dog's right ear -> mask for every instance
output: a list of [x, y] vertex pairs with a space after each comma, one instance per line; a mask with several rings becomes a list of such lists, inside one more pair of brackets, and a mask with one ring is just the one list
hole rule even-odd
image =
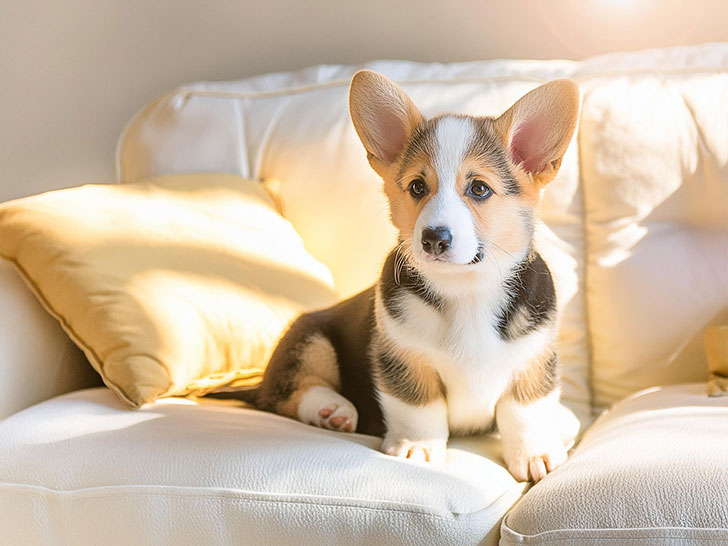
[[354, 75], [350, 85], [349, 102], [350, 113], [355, 129], [367, 152], [369, 163], [375, 171], [383, 177], [387, 174], [392, 164], [402, 152], [412, 132], [423, 118], [411, 100], [402, 89], [386, 77], [371, 70], [361, 70]]

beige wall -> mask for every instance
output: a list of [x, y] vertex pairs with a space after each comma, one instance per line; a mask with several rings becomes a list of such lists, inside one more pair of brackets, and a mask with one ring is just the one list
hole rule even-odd
[[127, 119], [140, 107], [165, 90], [186, 81], [236, 78], [269, 71], [287, 70], [320, 63], [356, 63], [377, 58], [447, 61], [496, 58], [579, 58], [609, 51], [728, 40], [728, 0], [380, 0], [360, 1], [338, 0], [198, 0], [0, 0], [0, 201], [53, 188], [112, 180], [115, 139]]

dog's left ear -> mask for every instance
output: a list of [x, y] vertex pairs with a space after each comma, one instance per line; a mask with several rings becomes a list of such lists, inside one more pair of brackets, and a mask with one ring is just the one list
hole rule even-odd
[[494, 121], [513, 162], [531, 175], [535, 183], [541, 187], [551, 181], [557, 174], [564, 154], [570, 142], [577, 124], [579, 109], [579, 88], [575, 82], [564, 79], [549, 82], [529, 92], [520, 99], [508, 110]]

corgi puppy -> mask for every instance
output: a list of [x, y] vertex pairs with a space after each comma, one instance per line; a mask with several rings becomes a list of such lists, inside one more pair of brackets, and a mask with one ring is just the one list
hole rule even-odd
[[578, 421], [559, 403], [559, 359], [555, 347], [558, 323], [554, 288], [549, 269], [533, 245], [535, 216], [542, 189], [557, 173], [576, 126], [579, 108], [578, 85], [568, 80], [553, 81], [532, 90], [498, 118], [445, 114], [427, 120], [401, 88], [380, 74], [365, 69], [354, 76], [350, 88], [350, 115], [372, 168], [382, 177], [399, 243], [387, 257], [376, 285], [332, 307], [299, 316], [280, 340], [258, 388], [244, 397], [258, 407], [327, 429], [384, 436], [381, 451], [394, 456], [431, 462], [444, 461], [448, 436], [489, 432], [496, 424], [502, 438], [504, 463], [516, 479], [538, 481], [567, 459], [566, 445], [578, 432]]

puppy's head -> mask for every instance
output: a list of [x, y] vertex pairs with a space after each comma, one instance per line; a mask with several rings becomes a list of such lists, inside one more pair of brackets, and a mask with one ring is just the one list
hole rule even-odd
[[384, 189], [390, 203], [391, 219], [400, 234], [400, 241], [420, 268], [432, 271], [451, 271], [478, 268], [487, 254], [492, 259], [519, 256], [531, 246], [535, 214], [542, 188], [556, 175], [576, 125], [579, 106], [579, 92], [576, 84], [568, 80], [552, 81], [529, 92], [498, 118], [443, 115], [429, 119], [424, 118], [404, 91], [387, 78], [373, 71], [363, 70], [354, 75], [350, 90], [350, 111], [354, 126], [367, 152], [369, 163], [384, 181]]

